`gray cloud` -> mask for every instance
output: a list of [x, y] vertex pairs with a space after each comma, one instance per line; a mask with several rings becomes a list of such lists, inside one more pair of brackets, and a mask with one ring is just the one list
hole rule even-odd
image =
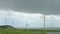
[[[46, 13], [46, 14], [54, 14], [55, 15], [55, 14], [60, 14], [60, 0], [0, 0], [0, 9], [12, 9], [12, 10], [21, 11], [22, 10], [22, 12], [29, 12], [29, 13]], [[44, 8], [46, 8], [44, 9]], [[47, 9], [45, 10], [45, 9]], [[24, 11], [23, 11], [24, 10]]]

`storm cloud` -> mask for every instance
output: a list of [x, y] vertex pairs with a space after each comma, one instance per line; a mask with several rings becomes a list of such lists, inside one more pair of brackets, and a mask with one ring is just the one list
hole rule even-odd
[[0, 0], [0, 9], [1, 9], [5, 10], [10, 9], [21, 12], [36, 13], [42, 13], [45, 14], [43, 13], [47, 14], [58, 15], [60, 14], [60, 0]]

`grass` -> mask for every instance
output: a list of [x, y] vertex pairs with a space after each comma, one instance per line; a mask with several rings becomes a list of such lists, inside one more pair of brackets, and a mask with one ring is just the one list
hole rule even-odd
[[0, 32], [0, 34], [47, 34], [47, 32], [60, 32], [60, 31], [53, 30], [49, 31], [51, 30], [44, 30], [46, 31], [42, 30], [31, 30], [21, 29], [17, 30], [19, 29], [3, 29], [5, 30], [1, 29]]
[[46, 32], [40, 31], [36, 31], [24, 30], [12, 30], [6, 29], [4, 30], [0, 30], [0, 34], [46, 34]]
[[16, 29], [10, 26], [0, 26], [0, 34], [47, 34], [47, 32], [60, 32], [60, 30], [48, 30], [36, 29], [27, 29], [29, 30], [23, 29]]

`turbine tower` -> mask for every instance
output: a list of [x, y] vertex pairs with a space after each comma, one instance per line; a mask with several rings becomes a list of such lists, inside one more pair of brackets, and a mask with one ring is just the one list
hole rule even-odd
[[27, 16], [26, 19], [26, 28], [28, 31], [28, 25]]
[[46, 8], [43, 8], [42, 11], [45, 11], [43, 14], [43, 19], [44, 17], [43, 21], [44, 25], [43, 23], [43, 27], [45, 30], [46, 25]]
[[45, 13], [44, 15], [44, 30], [46, 25], [45, 22]]
[[9, 25], [8, 24], [9, 12], [7, 12], [7, 15], [5, 19], [5, 25]]
[[44, 12], [45, 10], [44, 15], [44, 34], [46, 31], [46, 8], [44, 8]]

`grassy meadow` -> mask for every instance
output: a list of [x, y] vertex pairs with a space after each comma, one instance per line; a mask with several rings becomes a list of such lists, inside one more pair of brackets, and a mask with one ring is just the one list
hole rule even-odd
[[10, 26], [0, 26], [0, 34], [47, 34], [47, 32], [60, 32], [60, 30], [49, 30], [37, 29], [16, 29]]
[[21, 29], [17, 30], [19, 29], [1, 29], [0, 32], [0, 34], [47, 34], [47, 32], [60, 32], [60, 31], [52, 30], [31, 30]]
[[27, 30], [19, 30], [15, 29], [17, 30], [11, 29], [13, 30], [7, 29], [2, 30], [1, 28], [0, 33], [1, 34], [45, 34], [47, 33], [43, 31], [39, 31]]

